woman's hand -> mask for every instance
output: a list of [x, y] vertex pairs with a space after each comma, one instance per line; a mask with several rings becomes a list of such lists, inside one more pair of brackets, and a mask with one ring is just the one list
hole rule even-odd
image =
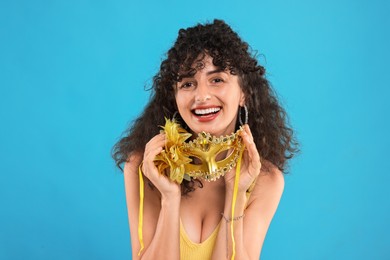
[[154, 137], [146, 144], [145, 149], [143, 160], [142, 170], [143, 174], [147, 177], [160, 192], [163, 198], [167, 198], [181, 196], [181, 192], [180, 185], [172, 181], [164, 175], [159, 173], [157, 168], [154, 162], [155, 157], [162, 151], [165, 145], [166, 139], [165, 134], [161, 133]]
[[[261, 167], [260, 156], [257, 150], [256, 145], [254, 142], [252, 134], [248, 125], [247, 124], [243, 126], [243, 130], [240, 135], [242, 138], [245, 145], [245, 149], [241, 161], [241, 165], [240, 178], [239, 183], [238, 192], [246, 192], [250, 186], [260, 173]], [[234, 185], [234, 181], [236, 172], [236, 168], [234, 168], [225, 175], [225, 179], [226, 189], [233, 192]]]

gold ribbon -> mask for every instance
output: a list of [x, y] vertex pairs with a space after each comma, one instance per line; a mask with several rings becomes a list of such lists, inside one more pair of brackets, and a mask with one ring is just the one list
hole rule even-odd
[[[237, 164], [236, 171], [234, 186], [232, 204], [231, 219], [233, 220], [234, 218], [235, 207], [237, 198], [239, 182], [241, 166], [241, 162], [242, 156], [244, 150], [243, 148], [240, 152], [240, 153]], [[234, 260], [236, 252], [235, 249], [234, 227], [234, 222], [235, 221], [231, 221], [231, 228], [232, 248], [232, 255], [231, 259]], [[227, 229], [226, 232], [228, 231]]]
[[138, 253], [138, 256], [140, 256], [141, 252], [144, 248], [143, 233], [142, 235], [143, 227], [143, 218], [144, 192], [144, 187], [143, 174], [141, 169], [142, 163], [141, 164], [138, 169], [139, 173], [139, 182], [140, 196], [140, 200], [138, 226], [138, 236], [140, 245], [140, 249]]

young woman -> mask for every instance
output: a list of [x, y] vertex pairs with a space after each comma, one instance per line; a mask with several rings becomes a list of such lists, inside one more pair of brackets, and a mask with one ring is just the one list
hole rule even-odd
[[[259, 259], [264, 239], [281, 197], [284, 186], [283, 172], [287, 162], [297, 150], [292, 131], [287, 124], [286, 115], [265, 77], [265, 70], [250, 53], [249, 46], [223, 21], [214, 19], [214, 22], [179, 30], [178, 38], [161, 65], [160, 70], [154, 78], [151, 98], [144, 111], [135, 121], [124, 137], [115, 145], [113, 155], [118, 167], [123, 163], [133, 259], [246, 259]], [[173, 148], [166, 147], [172, 140], [167, 119], [177, 123], [184, 141]], [[173, 162], [183, 154], [185, 159], [174, 169]], [[166, 167], [161, 167], [161, 158], [166, 158]], [[160, 128], [165, 125], [164, 131]]]

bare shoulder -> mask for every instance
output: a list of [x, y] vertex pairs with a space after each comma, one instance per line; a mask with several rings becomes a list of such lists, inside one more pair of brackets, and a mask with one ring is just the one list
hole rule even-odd
[[253, 207], [270, 208], [270, 213], [275, 211], [278, 205], [284, 189], [284, 177], [282, 172], [273, 164], [267, 161], [266, 160], [263, 164], [261, 171], [257, 179], [250, 198], [249, 204], [254, 204]]
[[253, 188], [251, 192], [245, 213], [244, 229], [249, 232], [245, 232], [246, 245], [250, 253], [253, 257], [252, 259], [259, 258], [262, 246], [270, 224], [277, 209], [284, 189], [284, 178], [283, 174], [276, 166], [269, 162], [265, 161], [262, 166], [261, 171], [256, 180]]
[[[134, 198], [137, 202], [139, 199], [140, 180], [139, 171], [139, 166], [142, 164], [143, 154], [137, 153], [139, 154], [132, 154], [128, 159], [124, 166], [124, 170], [125, 188], [128, 201], [129, 201], [129, 198]], [[143, 175], [142, 179], [145, 185], [145, 204], [151, 199], [156, 203], [154, 200], [159, 199], [159, 192], [151, 186], [149, 180]]]
[[[140, 248], [140, 244], [138, 238], [138, 228], [140, 201], [140, 178], [138, 170], [143, 158], [143, 154], [133, 154], [128, 159], [124, 166], [124, 175], [126, 199], [128, 215], [130, 229], [132, 252], [138, 252]], [[156, 190], [157, 189], [152, 189], [147, 185], [145, 185], [143, 191], [144, 191], [143, 208], [143, 217], [145, 220], [143, 228], [143, 237], [145, 245], [149, 244], [153, 236], [157, 223], [160, 206], [160, 199]], [[148, 182], [147, 178], [143, 176], [144, 183], [147, 184]], [[139, 259], [134, 255], [133, 255], [134, 259]]]
[[141, 163], [142, 159], [142, 154], [137, 153], [133, 153], [135, 154], [130, 155], [127, 161], [124, 166], [124, 168], [123, 170], [125, 179], [130, 178], [134, 178], [134, 176], [138, 177], [138, 168]]
[[128, 208], [138, 207], [139, 197], [139, 181], [138, 168], [141, 163], [142, 159], [141, 155], [134, 154], [128, 157], [128, 159], [124, 166], [123, 172], [124, 176], [124, 180], [126, 195], [127, 204]]
[[254, 192], [253, 196], [254, 195], [259, 192], [263, 193], [265, 192], [276, 193], [274, 194], [282, 193], [284, 188], [284, 177], [282, 172], [273, 164], [267, 161], [264, 161], [262, 167], [261, 172], [257, 178], [253, 192]]

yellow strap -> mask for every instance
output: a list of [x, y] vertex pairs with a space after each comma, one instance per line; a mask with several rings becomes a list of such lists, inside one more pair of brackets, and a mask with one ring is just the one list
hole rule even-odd
[[236, 251], [235, 250], [235, 246], [234, 231], [233, 233], [234, 227], [234, 221], [233, 221], [235, 214], [234, 215], [236, 201], [237, 197], [240, 174], [241, 166], [241, 161], [244, 149], [242, 146], [237, 163], [235, 179], [234, 186], [233, 195], [232, 206], [231, 219], [232, 219], [231, 224], [231, 228], [232, 248], [232, 255], [231, 260], [234, 260]]
[[139, 180], [140, 198], [139, 214], [138, 225], [138, 236], [140, 245], [140, 249], [138, 253], [138, 256], [140, 256], [141, 251], [144, 249], [143, 234], [142, 235], [143, 225], [143, 213], [144, 189], [144, 185], [143, 176], [141, 168], [142, 164], [139, 167]]

